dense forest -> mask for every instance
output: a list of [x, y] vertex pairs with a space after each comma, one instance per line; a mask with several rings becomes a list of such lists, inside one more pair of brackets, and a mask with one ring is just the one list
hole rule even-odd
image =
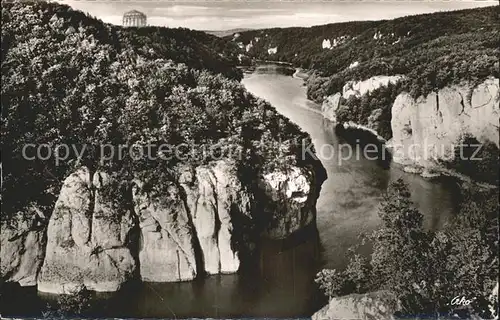
[[[479, 81], [488, 76], [499, 76], [498, 56], [500, 52], [499, 6], [411, 16], [390, 20], [337, 23], [307, 28], [278, 28], [246, 31], [225, 39], [244, 44], [245, 54], [259, 59], [291, 62], [296, 66], [315, 71], [308, 81], [308, 95], [313, 100], [322, 101], [323, 97], [340, 91], [346, 80], [358, 80], [377, 75], [393, 75], [402, 74], [408, 76], [404, 88], [414, 96], [424, 95], [448, 84], [465, 80], [473, 82]], [[276, 53], [268, 52], [268, 48], [276, 48]], [[325, 48], [322, 44], [325, 40], [329, 41]]]
[[[413, 98], [427, 95], [451, 84], [468, 83], [471, 88], [490, 77], [499, 78], [500, 34], [500, 6], [409, 16], [391, 20], [338, 23], [307, 28], [279, 28], [245, 31], [226, 38], [230, 42], [241, 43], [242, 52], [250, 58], [284, 61], [309, 70], [310, 74], [306, 81], [308, 98], [321, 103], [326, 96], [341, 92], [348, 80], [363, 80], [380, 75], [404, 75], [403, 81], [376, 89], [361, 96], [352, 96], [348, 99], [341, 98], [340, 107], [336, 114], [337, 122], [342, 123], [351, 121], [374, 129], [386, 140], [392, 139], [391, 118], [391, 108], [396, 97], [402, 92], [409, 92]], [[497, 184], [499, 168], [498, 148], [490, 142], [482, 152], [484, 161], [471, 164], [466, 162], [445, 165], [481, 181]], [[277, 51], [267, 51], [272, 48]]]
[[[8, 220], [11, 215], [31, 206], [39, 208], [49, 216], [62, 180], [80, 165], [85, 165], [94, 170], [107, 171], [118, 178], [116, 188], [126, 188], [133, 176], [139, 175], [161, 187], [162, 181], [171, 179], [172, 170], [181, 160], [157, 156], [154, 161], [127, 157], [102, 161], [100, 145], [153, 147], [147, 154], [159, 155], [161, 144], [190, 146], [183, 150], [184, 164], [197, 165], [211, 160], [204, 152], [215, 145], [225, 157], [224, 151], [239, 152], [242, 156], [235, 159], [242, 170], [252, 171], [247, 177], [254, 177], [281, 164], [300, 161], [298, 155], [300, 138], [309, 139], [308, 135], [275, 111], [273, 107], [249, 94], [238, 81], [242, 76], [228, 58], [214, 52], [213, 43], [226, 47], [220, 38], [183, 29], [151, 28], [122, 28], [105, 24], [65, 5], [41, 2], [2, 3], [2, 98], [1, 142], [2, 148], [2, 219]], [[57, 146], [70, 146], [70, 153], [65, 160], [57, 163], [46, 154], [66, 151]], [[26, 145], [48, 146], [42, 150], [44, 156], [23, 155]], [[85, 147], [84, 157], [77, 157], [77, 151]], [[276, 149], [274, 141], [283, 141], [281, 148]]]

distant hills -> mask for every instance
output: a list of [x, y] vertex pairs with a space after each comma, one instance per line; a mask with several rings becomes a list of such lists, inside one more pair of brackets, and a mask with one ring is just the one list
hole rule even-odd
[[252, 30], [253, 29], [243, 28], [238, 28], [234, 29], [217, 31], [203, 31], [209, 34], [214, 35], [218, 37], [224, 37], [235, 34], [236, 33], [244, 32]]
[[310, 77], [309, 96], [319, 102], [325, 96], [339, 91], [346, 80], [358, 80], [381, 74], [386, 75], [404, 74], [408, 76], [410, 90], [414, 96], [424, 94], [436, 88], [440, 88], [454, 81], [479, 81], [488, 75], [498, 76], [498, 60], [500, 43], [499, 6], [408, 16], [392, 20], [348, 22], [309, 27], [276, 28], [245, 31], [235, 40], [231, 34], [224, 38], [237, 44], [242, 54], [262, 60], [276, 60], [290, 62], [296, 66], [315, 71], [316, 77]]

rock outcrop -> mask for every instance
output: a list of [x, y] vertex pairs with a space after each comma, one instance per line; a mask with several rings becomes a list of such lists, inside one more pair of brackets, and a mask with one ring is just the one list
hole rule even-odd
[[16, 228], [2, 227], [2, 248], [2, 278], [7, 281], [19, 282], [24, 285], [38, 285], [38, 290], [47, 293], [60, 294], [73, 292], [83, 287], [98, 292], [115, 292], [132, 279], [153, 282], [188, 281], [205, 274], [233, 273], [238, 271], [243, 261], [250, 256], [259, 236], [283, 239], [315, 222], [315, 206], [321, 184], [326, 177], [320, 163], [301, 166], [292, 166], [250, 178], [244, 183], [239, 175], [236, 163], [229, 160], [219, 160], [198, 167], [180, 166], [172, 170], [172, 176], [158, 186], [139, 175], [132, 181], [131, 187], [111, 192], [116, 178], [102, 172], [93, 172], [84, 166], [66, 178], [63, 185], [46, 229], [30, 230], [29, 222]]
[[237, 178], [235, 165], [225, 161], [219, 161], [208, 165], [194, 168], [186, 167], [180, 170], [178, 177], [169, 182], [166, 192], [160, 193], [153, 190], [146, 193], [141, 190], [142, 183], [138, 183], [133, 194], [135, 210], [140, 219], [141, 240], [139, 253], [140, 273], [143, 281], [164, 282], [193, 280], [199, 272], [208, 274], [231, 273], [238, 271], [240, 265], [238, 235], [234, 233], [234, 221], [239, 221], [244, 217], [251, 220], [251, 195]]
[[415, 100], [406, 93], [399, 94], [392, 107], [392, 115], [391, 124], [393, 135], [390, 145], [393, 149], [394, 161], [406, 165], [416, 165], [428, 168], [435, 166], [441, 161], [448, 161], [454, 158], [454, 148], [460, 144], [462, 137], [466, 134], [472, 135], [480, 142], [490, 141], [498, 146], [499, 128], [499, 79], [489, 78], [478, 86], [472, 87], [466, 84], [447, 87], [425, 97], [420, 97]]
[[[389, 83], [396, 83], [404, 78], [402, 76], [397, 75], [395, 76], [375, 76], [362, 81], [349, 81], [344, 84], [342, 92], [338, 92], [332, 95], [325, 97], [322, 104], [322, 113], [325, 118], [333, 122], [337, 121], [336, 115], [339, 108], [344, 106], [340, 103], [342, 99], [348, 99], [352, 96], [357, 96], [359, 97], [372, 91], [384, 86], [388, 86]], [[381, 111], [377, 109], [371, 114], [372, 122], [376, 121], [377, 117], [377, 113]]]
[[319, 191], [315, 181], [321, 180], [313, 170], [293, 166], [285, 170], [279, 170], [266, 174], [260, 181], [260, 189], [264, 193], [260, 196], [264, 198], [258, 203], [262, 205], [258, 214], [264, 214], [267, 227], [264, 231], [267, 236], [276, 239], [282, 239], [299, 230], [309, 225], [315, 221], [316, 213], [315, 206]]
[[350, 81], [346, 82], [343, 88], [342, 95], [343, 99], [348, 99], [351, 95], [361, 96], [369, 92], [379, 88], [383, 86], [387, 86], [391, 83], [395, 83], [403, 79], [403, 76], [398, 75], [392, 76], [386, 76], [378, 75], [362, 81]]
[[186, 202], [202, 253], [203, 269], [207, 274], [230, 273], [238, 271], [240, 264], [239, 251], [237, 237], [239, 236], [235, 230], [234, 221], [251, 217], [251, 204], [252, 196], [243, 186], [237, 175], [237, 169], [234, 164], [223, 161], [219, 161], [210, 165], [198, 167], [193, 170], [185, 170], [178, 179], [186, 195]]
[[394, 314], [401, 309], [400, 303], [396, 297], [389, 291], [378, 291], [364, 294], [353, 294], [334, 298], [330, 300], [329, 304], [317, 312], [312, 316], [312, 320], [341, 319], [372, 320], [370, 319], [384, 320], [395, 319]]
[[342, 95], [341, 93], [336, 93], [325, 98], [322, 104], [321, 110], [324, 118], [328, 120], [333, 122], [337, 122], [337, 110], [339, 109], [341, 101]]
[[8, 282], [16, 282], [23, 286], [32, 286], [36, 285], [37, 277], [38, 272], [42, 264], [45, 253], [45, 246], [44, 229], [38, 216], [35, 208], [19, 213], [12, 219], [11, 224], [2, 223], [0, 235], [1, 245], [1, 258], [0, 263], [2, 280]]
[[488, 301], [489, 299], [490, 304], [489, 305], [489, 310], [492, 316], [492, 319], [498, 320], [499, 318], [499, 302], [498, 295], [499, 287], [499, 283], [498, 280], [490, 295]]
[[117, 290], [126, 282], [132, 278], [135, 270], [136, 264], [130, 250], [127, 246], [134, 222], [131, 211], [125, 207], [119, 207], [103, 196], [102, 189], [109, 182], [109, 178], [104, 174], [99, 172], [93, 173], [87, 168], [83, 167], [71, 175], [65, 180], [48, 225], [46, 253], [44, 262], [38, 278], [38, 290], [47, 293], [61, 294], [73, 292], [84, 286], [90, 290], [101, 292], [112, 292]]
[[196, 254], [194, 246], [195, 231], [189, 217], [188, 209], [184, 200], [181, 189], [173, 182], [169, 184], [164, 192], [160, 193], [154, 187], [146, 192], [143, 183], [137, 182], [133, 190], [134, 209], [139, 218], [140, 238], [139, 250], [140, 272], [142, 281], [157, 282], [166, 282], [192, 280], [197, 276]]

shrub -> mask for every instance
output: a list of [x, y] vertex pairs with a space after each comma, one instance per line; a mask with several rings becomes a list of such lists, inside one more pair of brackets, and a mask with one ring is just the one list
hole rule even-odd
[[481, 143], [475, 137], [470, 134], [466, 134], [460, 138], [455, 149], [455, 154], [454, 159], [450, 162], [445, 163], [445, 165], [452, 169], [464, 174], [475, 180], [490, 183], [495, 185], [499, 185], [499, 171], [500, 165], [499, 150], [495, 143], [488, 141]]
[[79, 317], [86, 316], [91, 309], [91, 302], [92, 300], [90, 291], [84, 287], [79, 289], [78, 289], [71, 293], [62, 295], [57, 298], [56, 306], [47, 306], [47, 310], [43, 313], [43, 317], [48, 319], [53, 318], [58, 318]]

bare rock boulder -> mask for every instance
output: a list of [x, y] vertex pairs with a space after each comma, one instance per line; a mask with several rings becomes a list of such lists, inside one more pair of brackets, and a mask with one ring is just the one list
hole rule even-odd
[[382, 320], [389, 320], [396, 319], [394, 315], [401, 308], [399, 300], [390, 291], [377, 291], [364, 294], [353, 294], [340, 297], [336, 297], [330, 300], [329, 304], [317, 312], [312, 316], [312, 320], [321, 320], [346, 319], [369, 320], [373, 319]]
[[101, 292], [113, 292], [119, 290], [123, 284], [132, 278], [135, 270], [135, 261], [127, 245], [134, 222], [131, 212], [123, 206], [116, 205], [103, 196], [103, 191], [110, 179], [103, 173], [91, 173], [88, 168], [82, 167], [65, 180], [48, 225], [46, 253], [44, 262], [38, 278], [38, 291], [47, 293], [60, 294], [73, 292], [84, 286], [90, 290]]
[[0, 257], [1, 275], [2, 281], [9, 282], [16, 282], [23, 286], [35, 286], [37, 282], [37, 275], [43, 262], [45, 251], [45, 240], [44, 238], [45, 226], [35, 207], [15, 215], [11, 220], [9, 224], [2, 222], [0, 237], [1, 244]]
[[139, 254], [141, 277], [143, 281], [156, 282], [164, 282], [185, 281], [194, 279], [197, 274], [196, 252], [193, 245], [196, 241], [194, 229], [182, 195], [183, 191], [173, 182], [169, 183], [165, 190], [160, 192], [154, 188], [148, 191], [144, 190], [143, 183], [138, 182], [133, 192], [134, 205], [135, 211], [139, 218], [141, 236]]

